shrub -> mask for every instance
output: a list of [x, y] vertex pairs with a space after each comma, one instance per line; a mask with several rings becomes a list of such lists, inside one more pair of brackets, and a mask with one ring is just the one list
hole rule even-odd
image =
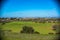
[[55, 34], [60, 34], [60, 32], [59, 32]]
[[52, 28], [54, 29], [51, 29], [55, 31], [57, 27], [57, 25], [53, 25]]
[[33, 32], [36, 34], [40, 34], [40, 33], [36, 31], [37, 32]]
[[32, 33], [36, 34], [38, 34], [40, 33], [36, 31], [36, 33], [33, 28], [34, 27], [24, 26], [23, 25], [22, 31], [21, 29], [20, 33], [25, 33], [34, 34]]
[[53, 33], [47, 33], [50, 34], [55, 34]]
[[5, 23], [2, 23], [3, 26]]
[[23, 33], [25, 32], [21, 30], [21, 33]]
[[33, 33], [34, 31], [34, 29], [32, 27], [24, 26], [22, 31], [20, 32], [23, 33]]

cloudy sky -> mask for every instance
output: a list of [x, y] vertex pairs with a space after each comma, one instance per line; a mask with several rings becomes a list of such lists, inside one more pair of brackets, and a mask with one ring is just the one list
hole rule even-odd
[[2, 11], [1, 17], [58, 17], [57, 7], [55, 3], [51, 0], [7, 0], [9, 1], [5, 2], [2, 8], [2, 10], [1, 13]]

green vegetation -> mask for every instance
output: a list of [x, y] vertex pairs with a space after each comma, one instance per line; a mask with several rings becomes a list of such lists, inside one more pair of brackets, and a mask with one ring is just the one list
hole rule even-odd
[[47, 34], [51, 32], [55, 33], [54, 32], [52, 29], [52, 25], [56, 24], [54, 23], [39, 23], [31, 22], [27, 22], [19, 21], [21, 22], [17, 21], [13, 21], [15, 22], [5, 23], [7, 24], [3, 25], [2, 24], [3, 30], [12, 30], [12, 32], [20, 32], [21, 31], [23, 26], [29, 26], [33, 27], [35, 31], [37, 31], [42, 34]]
[[44, 34], [43, 35], [37, 34], [16, 34], [18, 35], [14, 34], [16, 35], [12, 34], [7, 34], [4, 38], [4, 40], [55, 40], [56, 39], [56, 35], [52, 35], [46, 34], [48, 35]]
[[[41, 21], [40, 19], [36, 20], [38, 19], [32, 19], [30, 20], [29, 18], [28, 22], [25, 18], [24, 20], [22, 19], [23, 20], [11, 19], [13, 20], [10, 19], [6, 20], [5, 18], [5, 21], [2, 21], [1, 19], [0, 23], [1, 21], [0, 25], [0, 29], [1, 27], [4, 34], [5, 33], [3, 36], [3, 40], [55, 40], [57, 36], [56, 35], [55, 33], [57, 32], [53, 30], [55, 30], [54, 27], [55, 29], [54, 25], [58, 23], [57, 22], [47, 21], [43, 21], [45, 20]], [[23, 29], [25, 25], [26, 26], [28, 27], [24, 29]], [[20, 32], [25, 32], [23, 33]], [[40, 33], [38, 34], [35, 33]], [[39, 22], [39, 20], [40, 20], [40, 21]], [[26, 35], [26, 33], [27, 33], [27, 34]], [[33, 35], [33, 33], [34, 33], [34, 34]]]

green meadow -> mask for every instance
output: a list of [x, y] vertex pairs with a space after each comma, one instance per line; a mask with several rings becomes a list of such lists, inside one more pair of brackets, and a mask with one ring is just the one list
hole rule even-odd
[[[12, 22], [6, 23], [3, 25], [2, 26], [0, 22], [0, 27], [2, 27], [2, 30], [13, 30], [11, 32], [7, 33], [5, 33], [4, 37], [3, 35], [3, 40], [55, 40], [56, 39], [56, 35], [54, 34], [48, 34], [50, 33], [54, 33], [56, 32], [52, 30], [52, 26], [57, 23], [37, 23], [39, 22], [36, 23], [31, 21], [25, 22], [27, 21], [14, 21]], [[21, 34], [20, 31], [22, 30], [23, 26], [27, 26], [30, 27], [28, 26], [35, 28], [33, 29], [41, 34]]]
[[33, 27], [35, 31], [37, 31], [41, 34], [46, 34], [50, 33], [54, 33], [56, 32], [52, 30], [52, 26], [56, 23], [41, 23], [29, 22], [18, 21], [14, 21], [14, 22], [7, 23], [4, 25], [2, 25], [3, 30], [12, 30], [12, 32], [20, 32], [21, 31], [23, 26], [29, 26]]
[[57, 39], [56, 36], [56, 35], [43, 34], [42, 35], [40, 34], [6, 34], [8, 35], [4, 36], [4, 40], [53, 40]]

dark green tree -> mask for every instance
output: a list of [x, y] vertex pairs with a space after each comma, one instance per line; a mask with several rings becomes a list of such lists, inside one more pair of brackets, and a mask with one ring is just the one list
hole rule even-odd
[[38, 34], [40, 33], [36, 31], [36, 33], [33, 28], [34, 27], [24, 26], [23, 26], [23, 28], [20, 33], [25, 33], [34, 34]]

